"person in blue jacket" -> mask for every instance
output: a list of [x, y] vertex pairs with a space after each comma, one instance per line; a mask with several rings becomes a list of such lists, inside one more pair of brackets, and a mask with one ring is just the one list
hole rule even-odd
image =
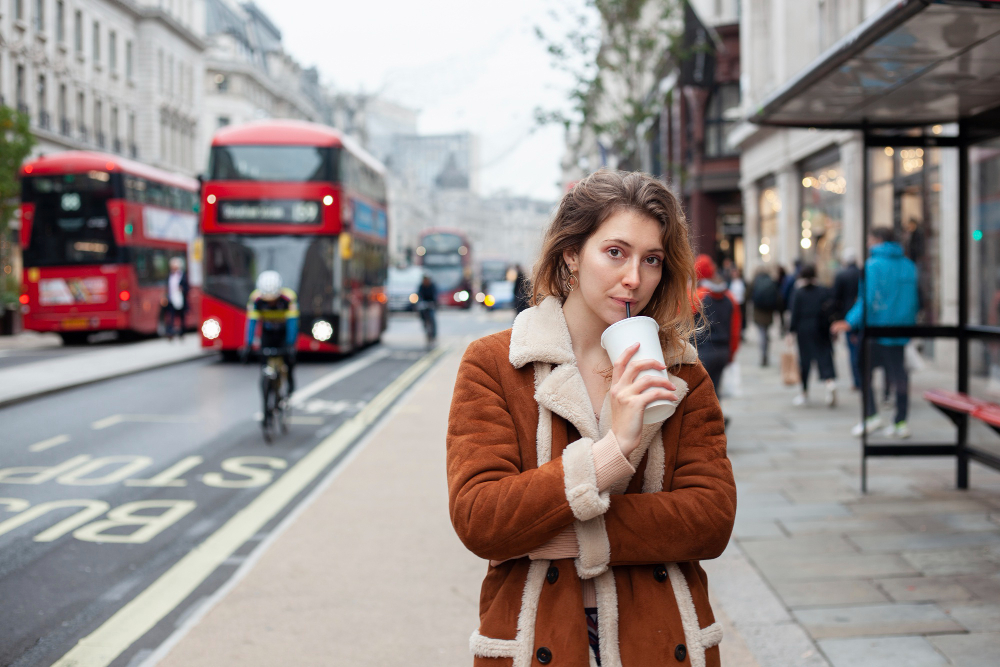
[[[833, 333], [861, 331], [864, 325], [875, 326], [911, 326], [915, 324], [920, 305], [917, 268], [913, 261], [906, 257], [891, 228], [881, 227], [872, 230], [869, 238], [870, 256], [865, 264], [864, 277], [860, 283], [857, 300], [843, 320], [834, 323], [831, 327]], [[909, 338], [880, 338], [870, 342], [870, 362], [864, 370], [864, 380], [868, 388], [864, 420], [851, 431], [856, 437], [885, 425], [876, 410], [874, 393], [871, 389], [872, 369], [880, 365], [885, 369], [886, 381], [894, 387], [896, 392], [896, 418], [885, 428], [885, 435], [905, 439], [911, 435], [907, 425], [909, 380], [904, 361], [904, 350]]]

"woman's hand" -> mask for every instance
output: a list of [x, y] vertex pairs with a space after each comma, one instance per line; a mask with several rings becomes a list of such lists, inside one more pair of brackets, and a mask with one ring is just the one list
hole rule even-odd
[[675, 386], [668, 378], [653, 374], [638, 377], [639, 373], [645, 370], [665, 370], [664, 363], [651, 359], [632, 360], [640, 345], [636, 343], [626, 349], [614, 364], [610, 393], [612, 417], [612, 431], [623, 453], [627, 457], [639, 444], [643, 422], [644, 409], [651, 403], [660, 400], [676, 401]]

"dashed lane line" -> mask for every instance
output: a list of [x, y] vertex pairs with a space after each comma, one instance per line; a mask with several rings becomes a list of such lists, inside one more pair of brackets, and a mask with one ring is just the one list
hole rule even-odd
[[383, 414], [400, 395], [419, 378], [446, 351], [439, 347], [411, 366], [383, 390], [360, 412], [342, 425], [196, 548], [191, 551], [154, 582], [56, 662], [52, 667], [106, 667], [187, 598], [201, 583], [290, 503]]
[[61, 434], [30, 445], [28, 449], [32, 452], [40, 452], [68, 442], [71, 439], [69, 435]]

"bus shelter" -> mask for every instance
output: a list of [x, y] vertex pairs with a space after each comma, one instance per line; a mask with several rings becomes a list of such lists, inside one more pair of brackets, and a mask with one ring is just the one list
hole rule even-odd
[[[875, 226], [888, 224], [907, 235], [907, 252], [917, 257], [925, 308], [915, 327], [861, 327], [862, 379], [872, 362], [869, 341], [889, 337], [917, 338], [934, 357], [936, 373], [926, 373], [920, 387], [911, 387], [911, 405], [922, 401], [926, 418], [911, 440], [887, 440], [865, 433], [861, 440], [861, 487], [867, 491], [869, 457], [955, 457], [958, 488], [968, 488], [970, 460], [1000, 470], [1000, 447], [970, 443], [970, 429], [1000, 441], [1000, 286], [1000, 1], [936, 0], [901, 0], [888, 4], [816, 60], [792, 81], [766, 99], [748, 120], [756, 124], [792, 128], [857, 130], [862, 138], [862, 239]], [[862, 382], [862, 406], [872, 388]]]

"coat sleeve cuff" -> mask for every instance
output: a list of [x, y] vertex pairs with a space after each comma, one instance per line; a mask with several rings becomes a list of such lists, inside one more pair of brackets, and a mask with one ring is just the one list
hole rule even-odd
[[567, 528], [562, 532], [545, 544], [529, 553], [530, 559], [535, 560], [541, 559], [554, 560], [569, 558], [576, 558], [579, 554], [579, 547], [576, 533], [572, 528]]
[[602, 439], [593, 444], [593, 449], [597, 486], [600, 492], [605, 492], [616, 482], [624, 478], [629, 477], [635, 473], [635, 469], [621, 451], [613, 432], [609, 431]]
[[587, 521], [574, 521], [574, 527], [578, 544], [579, 556], [575, 561], [576, 570], [581, 579], [591, 579], [607, 571], [611, 556], [610, 543], [603, 515]]
[[562, 453], [564, 473], [565, 493], [574, 516], [580, 521], [586, 521], [606, 512], [610, 506], [610, 494], [606, 491], [602, 493], [598, 487], [592, 439], [582, 438], [568, 445]]

